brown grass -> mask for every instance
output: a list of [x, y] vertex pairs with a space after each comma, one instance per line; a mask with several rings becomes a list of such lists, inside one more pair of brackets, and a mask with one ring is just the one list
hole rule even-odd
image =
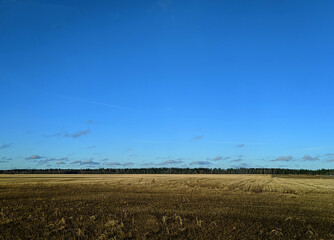
[[269, 175], [0, 175], [0, 239], [334, 239], [334, 178], [306, 178], [289, 176], [273, 177]]

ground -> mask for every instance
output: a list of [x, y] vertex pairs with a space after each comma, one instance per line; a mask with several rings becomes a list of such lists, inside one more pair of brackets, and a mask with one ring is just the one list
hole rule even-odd
[[334, 177], [307, 176], [237, 175], [18, 175], [0, 175], [0, 239], [334, 239]]

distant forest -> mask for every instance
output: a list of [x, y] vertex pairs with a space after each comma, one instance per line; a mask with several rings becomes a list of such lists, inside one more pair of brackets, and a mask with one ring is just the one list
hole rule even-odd
[[270, 168], [239, 168], [235, 169], [207, 168], [129, 168], [121, 169], [103, 168], [98, 169], [22, 169], [4, 170], [0, 170], [0, 174], [291, 174], [300, 175], [300, 174], [307, 175], [334, 175], [334, 169], [321, 169], [317, 170], [299, 169], [292, 169]]

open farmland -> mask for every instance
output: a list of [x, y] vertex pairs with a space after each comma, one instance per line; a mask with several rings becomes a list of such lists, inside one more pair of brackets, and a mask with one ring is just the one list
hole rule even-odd
[[251, 175], [45, 175], [4, 175], [0, 176], [0, 239], [334, 239], [334, 178], [326, 177]]

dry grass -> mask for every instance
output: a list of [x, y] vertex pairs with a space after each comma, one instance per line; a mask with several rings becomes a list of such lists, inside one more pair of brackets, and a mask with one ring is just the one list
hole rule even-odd
[[334, 239], [334, 179], [317, 177], [309, 178], [287, 176], [273, 177], [269, 175], [0, 175], [0, 239]]

